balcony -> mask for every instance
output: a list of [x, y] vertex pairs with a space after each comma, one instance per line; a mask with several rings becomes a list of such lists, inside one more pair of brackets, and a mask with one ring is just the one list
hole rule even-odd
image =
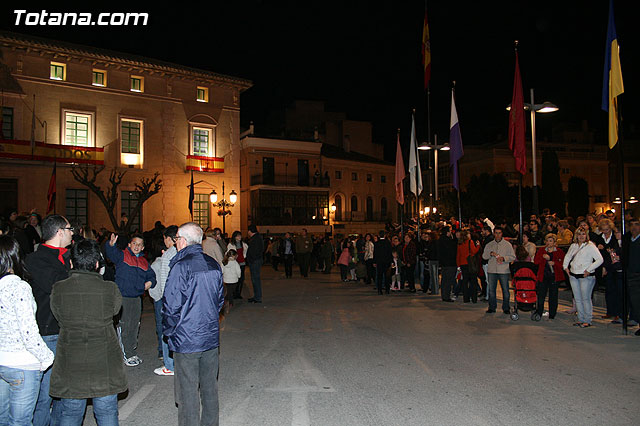
[[293, 186], [302, 187], [306, 187], [329, 188], [329, 181], [326, 179], [321, 177], [317, 178], [313, 177], [305, 177], [305, 178], [295, 175], [271, 175], [260, 174], [256, 175], [252, 175], [250, 179], [250, 186], [258, 185], [281, 186], [289, 187]]
[[367, 212], [359, 211], [353, 212], [349, 211], [347, 212], [343, 212], [341, 215], [336, 212], [335, 219], [334, 221], [337, 223], [350, 222], [387, 222], [391, 218], [389, 213], [382, 214], [382, 212]]

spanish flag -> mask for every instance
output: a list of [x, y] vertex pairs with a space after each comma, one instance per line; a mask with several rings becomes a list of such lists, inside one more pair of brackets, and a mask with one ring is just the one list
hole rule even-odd
[[618, 112], [617, 97], [624, 92], [623, 82], [620, 63], [619, 50], [615, 26], [613, 6], [613, 0], [610, 0], [610, 5], [606, 47], [603, 82], [602, 101], [602, 109], [610, 114], [608, 121], [609, 125], [608, 138], [609, 148], [612, 149], [618, 141]]
[[424, 86], [425, 90], [427, 89], [429, 84], [431, 73], [431, 53], [428, 22], [426, 7], [426, 1], [425, 4], [425, 12], [423, 28], [422, 43], [422, 62], [424, 70]]

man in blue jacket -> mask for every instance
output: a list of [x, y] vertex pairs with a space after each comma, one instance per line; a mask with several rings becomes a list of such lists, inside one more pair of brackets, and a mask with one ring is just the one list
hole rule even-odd
[[[163, 300], [163, 333], [168, 339], [168, 348], [174, 352], [175, 389], [179, 426], [218, 425], [219, 411], [217, 378], [219, 365], [219, 313], [224, 303], [224, 290], [220, 265], [211, 257], [203, 253], [201, 244], [203, 232], [198, 224], [190, 222], [180, 226], [176, 238], [177, 253], [170, 263], [170, 271], [166, 283]], [[200, 401], [202, 405], [202, 413], [200, 416]]]
[[144, 247], [144, 241], [142, 235], [134, 234], [129, 241], [127, 248], [121, 250], [115, 245], [119, 235], [113, 233], [111, 237], [109, 243], [105, 245], [106, 255], [115, 264], [116, 274], [115, 281], [122, 295], [122, 312], [120, 320], [120, 335], [126, 366], [138, 366], [142, 361], [137, 354], [137, 344], [141, 313], [141, 297], [145, 291], [156, 285], [156, 274], [142, 255]]

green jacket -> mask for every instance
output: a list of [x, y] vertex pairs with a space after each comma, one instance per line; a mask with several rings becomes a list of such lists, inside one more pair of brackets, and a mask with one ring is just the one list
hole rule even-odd
[[113, 323], [113, 317], [120, 311], [122, 300], [121, 293], [114, 282], [104, 281], [100, 274], [86, 271], [72, 270], [69, 277], [54, 284], [51, 296], [51, 309], [60, 326], [60, 330], [50, 384], [50, 395], [54, 397], [80, 399], [106, 396], [123, 392], [128, 388], [124, 370], [123, 357]]

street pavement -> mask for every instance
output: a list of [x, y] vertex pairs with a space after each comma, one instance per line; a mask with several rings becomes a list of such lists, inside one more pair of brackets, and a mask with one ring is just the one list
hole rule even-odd
[[[525, 312], [518, 322], [501, 313], [485, 314], [486, 304], [444, 303], [436, 296], [403, 292], [380, 296], [368, 284], [340, 282], [338, 272], [327, 275], [312, 272], [306, 280], [295, 271], [293, 279], [285, 280], [282, 273], [263, 267], [264, 304], [239, 303], [224, 321], [222, 329], [219, 384], [221, 425], [546, 425], [640, 425], [640, 367], [638, 361], [640, 337], [621, 334], [621, 327], [598, 319], [588, 330], [572, 326], [575, 317], [564, 313], [568, 308], [564, 304], [555, 320], [531, 321]], [[139, 367], [126, 367], [130, 390], [119, 400], [121, 425], [177, 425], [177, 414], [173, 394], [173, 378], [156, 376], [152, 369], [159, 367], [152, 304], [145, 297], [138, 351], [144, 361]], [[84, 425], [96, 425], [89, 407]]]

